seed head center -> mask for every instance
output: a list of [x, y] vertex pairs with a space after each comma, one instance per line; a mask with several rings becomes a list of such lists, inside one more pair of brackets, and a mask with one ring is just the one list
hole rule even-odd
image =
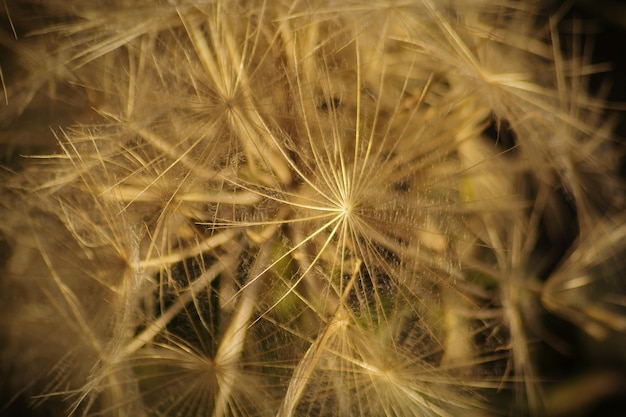
[[352, 213], [353, 207], [353, 206], [350, 200], [348, 199], [347, 199], [343, 201], [340, 207], [341, 212], [342, 212], [344, 217], [348, 217]]

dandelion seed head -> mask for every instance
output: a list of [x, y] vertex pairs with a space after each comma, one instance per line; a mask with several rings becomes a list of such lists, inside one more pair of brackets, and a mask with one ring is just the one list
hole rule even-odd
[[[582, 43], [561, 44], [562, 11], [545, 17], [538, 2], [407, 0], [378, 0], [370, 2], [300, 1], [99, 1], [76, 3], [6, 0], [15, 36], [4, 37], [0, 76], [8, 111], [0, 115], [5, 137], [35, 139], [51, 127], [58, 153], [28, 158], [0, 186], [0, 233], [9, 246], [0, 287], [0, 337], [11, 341], [2, 355], [2, 369], [17, 396], [58, 397], [69, 403], [71, 415], [354, 416], [363, 415], [484, 416], [516, 412], [553, 415], [547, 382], [560, 375], [540, 355], [561, 355], [569, 343], [551, 323], [568, 321], [599, 344], [626, 330], [620, 255], [624, 248], [622, 179], [616, 177], [613, 126], [605, 120], [606, 102], [587, 91], [586, 78], [597, 69]], [[25, 18], [35, 10], [44, 10], [49, 19]]]

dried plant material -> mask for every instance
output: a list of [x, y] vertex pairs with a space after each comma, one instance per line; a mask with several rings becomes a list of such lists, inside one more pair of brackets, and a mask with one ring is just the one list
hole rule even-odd
[[3, 200], [0, 228], [7, 250], [2, 276], [2, 390], [10, 393], [3, 410], [10, 413], [22, 399], [29, 410], [47, 415], [98, 416], [444, 416], [548, 415], [564, 407], [547, 399], [545, 380], [554, 377], [539, 355], [569, 348], [544, 319], [571, 323], [598, 340], [626, 332], [626, 294], [623, 281], [626, 234], [623, 226], [624, 196], [616, 153], [620, 152], [606, 117], [606, 103], [586, 90], [585, 79], [599, 70], [577, 42], [567, 54], [560, 45], [558, 14], [548, 15], [532, 2], [411, 0], [246, 2], [233, 0], [42, 2], [7, 2], [7, 15], [17, 36], [2, 31], [2, 83], [6, 101], [0, 121], [7, 128], [0, 141], [12, 150], [14, 132], [36, 143], [40, 131], [52, 132], [22, 164], [10, 157], [12, 171], [0, 189]]

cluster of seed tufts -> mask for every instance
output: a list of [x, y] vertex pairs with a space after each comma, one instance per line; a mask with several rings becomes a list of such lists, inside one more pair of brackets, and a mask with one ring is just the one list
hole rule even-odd
[[[560, 46], [559, 17], [544, 18], [532, 3], [496, 0], [326, 1], [149, 0], [49, 1], [6, 2], [12, 29], [2, 33], [4, 91], [2, 149], [12, 156], [1, 187], [3, 252], [1, 340], [6, 412], [22, 402], [35, 414], [82, 416], [433, 416], [559, 415], [571, 405], [552, 401], [550, 380], [555, 374], [545, 357], [558, 357], [574, 343], [566, 335], [586, 335], [593, 344], [626, 332], [625, 290], [626, 218], [617, 166], [619, 159], [603, 101], [589, 93], [584, 80], [595, 71], [577, 38], [568, 49]], [[37, 155], [18, 162], [16, 155], [28, 149]]]

